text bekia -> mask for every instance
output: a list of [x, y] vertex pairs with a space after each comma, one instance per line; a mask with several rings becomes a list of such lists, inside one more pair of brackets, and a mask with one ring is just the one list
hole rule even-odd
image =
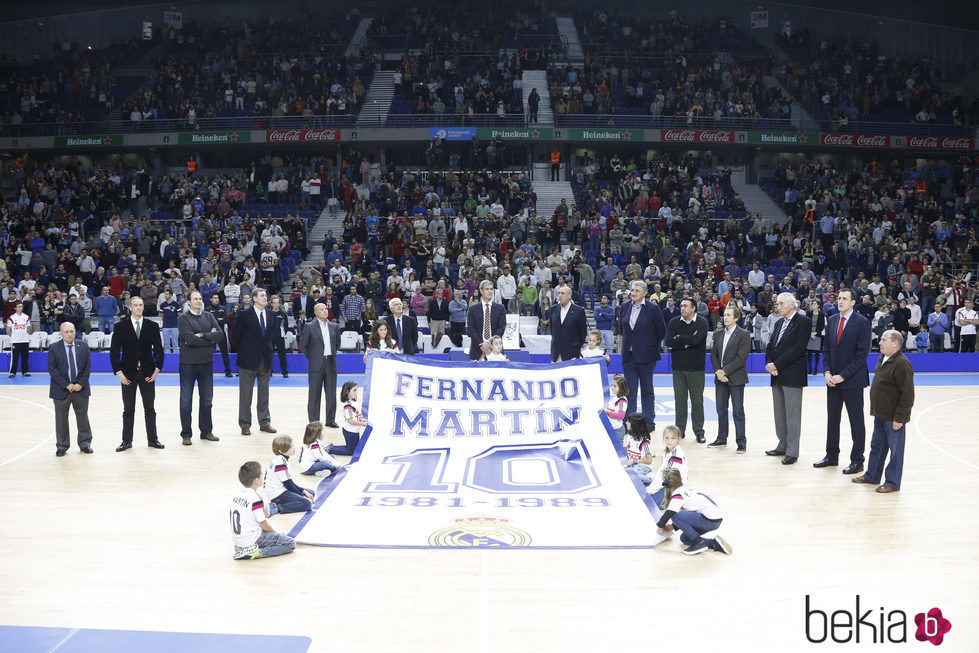
[[829, 639], [836, 643], [861, 642], [861, 638], [872, 643], [902, 643], [907, 641], [907, 614], [901, 610], [886, 611], [884, 607], [861, 611], [861, 598], [857, 594], [855, 598], [855, 607], [852, 613], [848, 610], [836, 610], [829, 613], [811, 607], [810, 597], [807, 593], [805, 600], [805, 631], [807, 640], [812, 643], [822, 643]]

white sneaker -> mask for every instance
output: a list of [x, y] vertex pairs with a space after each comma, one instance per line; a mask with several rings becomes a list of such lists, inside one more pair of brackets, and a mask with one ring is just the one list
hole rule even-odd
[[323, 469], [325, 470], [320, 470], [316, 472], [315, 471], [315, 476], [320, 477], [325, 477], [330, 476], [332, 472], [328, 469]]

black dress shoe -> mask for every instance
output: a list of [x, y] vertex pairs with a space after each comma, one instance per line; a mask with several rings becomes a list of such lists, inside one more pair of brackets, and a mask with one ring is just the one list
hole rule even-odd
[[122, 452], [126, 450], [131, 449], [133, 445], [132, 444], [131, 442], [123, 442], [117, 447], [115, 451], [118, 452]]
[[852, 462], [841, 472], [844, 474], [850, 475], [862, 472], [864, 471], [864, 465], [861, 463]]
[[798, 461], [797, 457], [791, 456], [785, 456], [781, 462], [781, 464], [785, 465], [789, 465], [794, 464]]
[[778, 451], [777, 449], [771, 449], [773, 450], [768, 450], [764, 453], [768, 456], [784, 456], [786, 452], [782, 451]]
[[324, 424], [326, 427], [333, 428], [339, 428], [338, 424], [334, 422], [328, 422]]
[[88, 454], [92, 454], [94, 453], [93, 449], [89, 446], [85, 446], [80, 449], [82, 453]]
[[812, 465], [815, 468], [823, 468], [831, 466], [838, 466], [838, 459], [832, 459], [827, 456]]
[[149, 444], [147, 445], [152, 448], [159, 449], [165, 449], [165, 445], [159, 441], [158, 440], [147, 443]]
[[697, 435], [696, 437], [696, 441], [701, 444], [706, 443], [706, 439], [704, 435]]
[[714, 441], [709, 444], [708, 443], [708, 448], [724, 447], [727, 444], [726, 441], [722, 441], [719, 439], [715, 439], [715, 441]]
[[284, 378], [288, 378], [289, 374], [286, 372], [282, 374], [283, 379]]
[[225, 374], [226, 377], [230, 378], [232, 377], [232, 373], [230, 371], [226, 371]]
[[59, 457], [63, 457], [66, 455], [66, 451], [64, 450], [57, 450], [56, 452], [56, 456]]

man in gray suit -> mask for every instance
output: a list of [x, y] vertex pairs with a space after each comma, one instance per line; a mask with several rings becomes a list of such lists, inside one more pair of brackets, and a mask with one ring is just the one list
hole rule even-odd
[[713, 448], [726, 446], [728, 434], [728, 409], [729, 399], [732, 404], [738, 454], [746, 453], [745, 417], [744, 404], [744, 389], [749, 380], [746, 367], [751, 345], [751, 336], [748, 331], [738, 326], [738, 322], [741, 317], [741, 308], [733, 301], [728, 303], [723, 315], [723, 327], [714, 332], [711, 354], [711, 363], [715, 373], [715, 398], [718, 420], [718, 431], [717, 438], [707, 446]]
[[91, 447], [92, 435], [88, 415], [89, 398], [91, 393], [89, 380], [90, 370], [90, 351], [84, 340], [75, 341], [75, 326], [67, 321], [61, 325], [60, 332], [63, 342], [50, 345], [48, 352], [48, 368], [50, 376], [49, 397], [54, 400], [56, 421], [56, 456], [63, 457], [70, 446], [68, 418], [69, 406], [74, 410], [78, 431], [78, 444], [81, 451], [87, 454], [95, 453]]
[[335, 418], [336, 414], [337, 353], [340, 340], [339, 325], [328, 321], [328, 308], [325, 304], [317, 303], [314, 308], [315, 320], [305, 327], [300, 338], [299, 345], [308, 362], [308, 396], [307, 409], [309, 423], [319, 421], [321, 392], [325, 392], [326, 400], [326, 418], [323, 425], [333, 428], [338, 428]]

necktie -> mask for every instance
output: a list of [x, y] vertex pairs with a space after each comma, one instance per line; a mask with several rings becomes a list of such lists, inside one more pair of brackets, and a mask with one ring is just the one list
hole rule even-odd
[[776, 347], [779, 343], [784, 333], [787, 329], [788, 325], [788, 321], [783, 318], [782, 323], [779, 329], [778, 333], [776, 337], [775, 343]]
[[260, 325], [263, 339], [266, 333], [266, 323], [264, 315], [264, 310], [260, 315]]
[[76, 379], [77, 373], [75, 365], [74, 354], [73, 350], [74, 344], [69, 344], [66, 349], [68, 362], [69, 383], [75, 383]]
[[401, 318], [396, 318], [396, 330], [397, 343], [400, 347], [403, 341], [402, 338], [402, 329]]
[[484, 341], [488, 341], [491, 337], [492, 333], [490, 320], [491, 312], [489, 304], [484, 304], [484, 312], [483, 333], [483, 337]]
[[841, 315], [839, 325], [838, 331], [836, 335], [836, 344], [838, 344], [844, 329], [845, 317]]
[[141, 330], [141, 320], [137, 320], [136, 322], [136, 326], [135, 330], [137, 338], [137, 340], [140, 336]]

